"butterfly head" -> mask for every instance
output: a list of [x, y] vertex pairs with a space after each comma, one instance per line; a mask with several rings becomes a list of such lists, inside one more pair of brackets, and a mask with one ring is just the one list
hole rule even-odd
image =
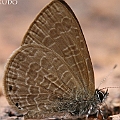
[[99, 102], [100, 103], [104, 102], [108, 95], [109, 95], [108, 90], [108, 88], [105, 92], [103, 89], [98, 90], [100, 89], [96, 89], [95, 91], [95, 95], [97, 99]]

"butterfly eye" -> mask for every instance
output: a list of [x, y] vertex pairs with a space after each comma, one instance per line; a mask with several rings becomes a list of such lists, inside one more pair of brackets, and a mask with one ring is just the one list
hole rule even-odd
[[101, 102], [103, 101], [104, 97], [104, 93], [101, 91], [98, 92], [98, 97]]

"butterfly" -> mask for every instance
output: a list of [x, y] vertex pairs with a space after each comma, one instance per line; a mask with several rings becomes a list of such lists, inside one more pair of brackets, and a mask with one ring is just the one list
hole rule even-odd
[[65, 113], [69, 113], [73, 116], [89, 115], [94, 114], [99, 110], [99, 106], [101, 105], [108, 95], [108, 90], [104, 91], [95, 88], [94, 73], [92, 63], [90, 58], [89, 53], [83, 33], [79, 23], [75, 15], [72, 10], [67, 3], [63, 0], [54, 0], [44, 8], [37, 16], [30, 26], [27, 32], [24, 37], [21, 45], [18, 49], [14, 51], [7, 63], [4, 76], [4, 92], [7, 99], [9, 103], [18, 113], [22, 113], [25, 119], [39, 119], [51, 117], [58, 114]]

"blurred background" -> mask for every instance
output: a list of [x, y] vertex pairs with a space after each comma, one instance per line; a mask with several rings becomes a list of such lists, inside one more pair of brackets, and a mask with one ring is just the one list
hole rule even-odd
[[[92, 61], [94, 69], [95, 75], [95, 79], [96, 89], [100, 83], [109, 73], [115, 64], [117, 64], [118, 65], [116, 69], [110, 75], [100, 87], [101, 88], [105, 87], [109, 87], [120, 86], [120, 1], [118, 0], [111, 0], [107, 1], [103, 0], [66, 0], [66, 1], [70, 6], [76, 15], [79, 21], [83, 31], [88, 47]], [[0, 105], [5, 106], [3, 105], [8, 105], [2, 91], [2, 84], [4, 72], [4, 67], [9, 57], [14, 50], [19, 47], [24, 36], [29, 26], [36, 16], [41, 10], [47, 4], [51, 1], [49, 0], [16, 0], [19, 2], [15, 5], [10, 4], [12, 5], [5, 4], [7, 5], [0, 4]], [[109, 89], [110, 97], [111, 98], [115, 98], [120, 96], [120, 89], [116, 88], [114, 89]]]

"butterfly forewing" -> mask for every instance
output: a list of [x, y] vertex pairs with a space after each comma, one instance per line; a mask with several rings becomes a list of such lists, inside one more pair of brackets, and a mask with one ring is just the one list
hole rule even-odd
[[90, 99], [93, 95], [95, 90], [94, 81], [94, 75], [91, 61], [84, 37], [78, 21], [74, 14], [68, 5], [62, 0], [53, 0], [50, 4], [45, 7], [38, 15], [31, 25], [26, 34], [24, 38], [20, 47], [14, 52], [9, 61], [6, 68], [4, 79], [4, 90], [9, 102], [17, 111], [22, 113], [26, 113], [26, 119], [31, 118], [29, 119], [36, 118], [44, 118], [44, 113], [47, 116], [55, 112], [59, 112], [61, 99], [63, 103], [67, 100], [68, 104], [72, 100], [78, 99], [82, 101], [83, 98]]
[[83, 34], [78, 21], [71, 9], [63, 0], [54, 0], [40, 12], [30, 27], [23, 40], [22, 45], [27, 44], [35, 43], [43, 45], [53, 50], [58, 54], [59, 54], [69, 67], [72, 73], [76, 79], [77, 80], [77, 84], [82, 84], [83, 87], [79, 89], [84, 89], [86, 93], [91, 96], [92, 95], [93, 95], [95, 90], [94, 81], [94, 75], [91, 61], [87, 47], [85, 41]]

